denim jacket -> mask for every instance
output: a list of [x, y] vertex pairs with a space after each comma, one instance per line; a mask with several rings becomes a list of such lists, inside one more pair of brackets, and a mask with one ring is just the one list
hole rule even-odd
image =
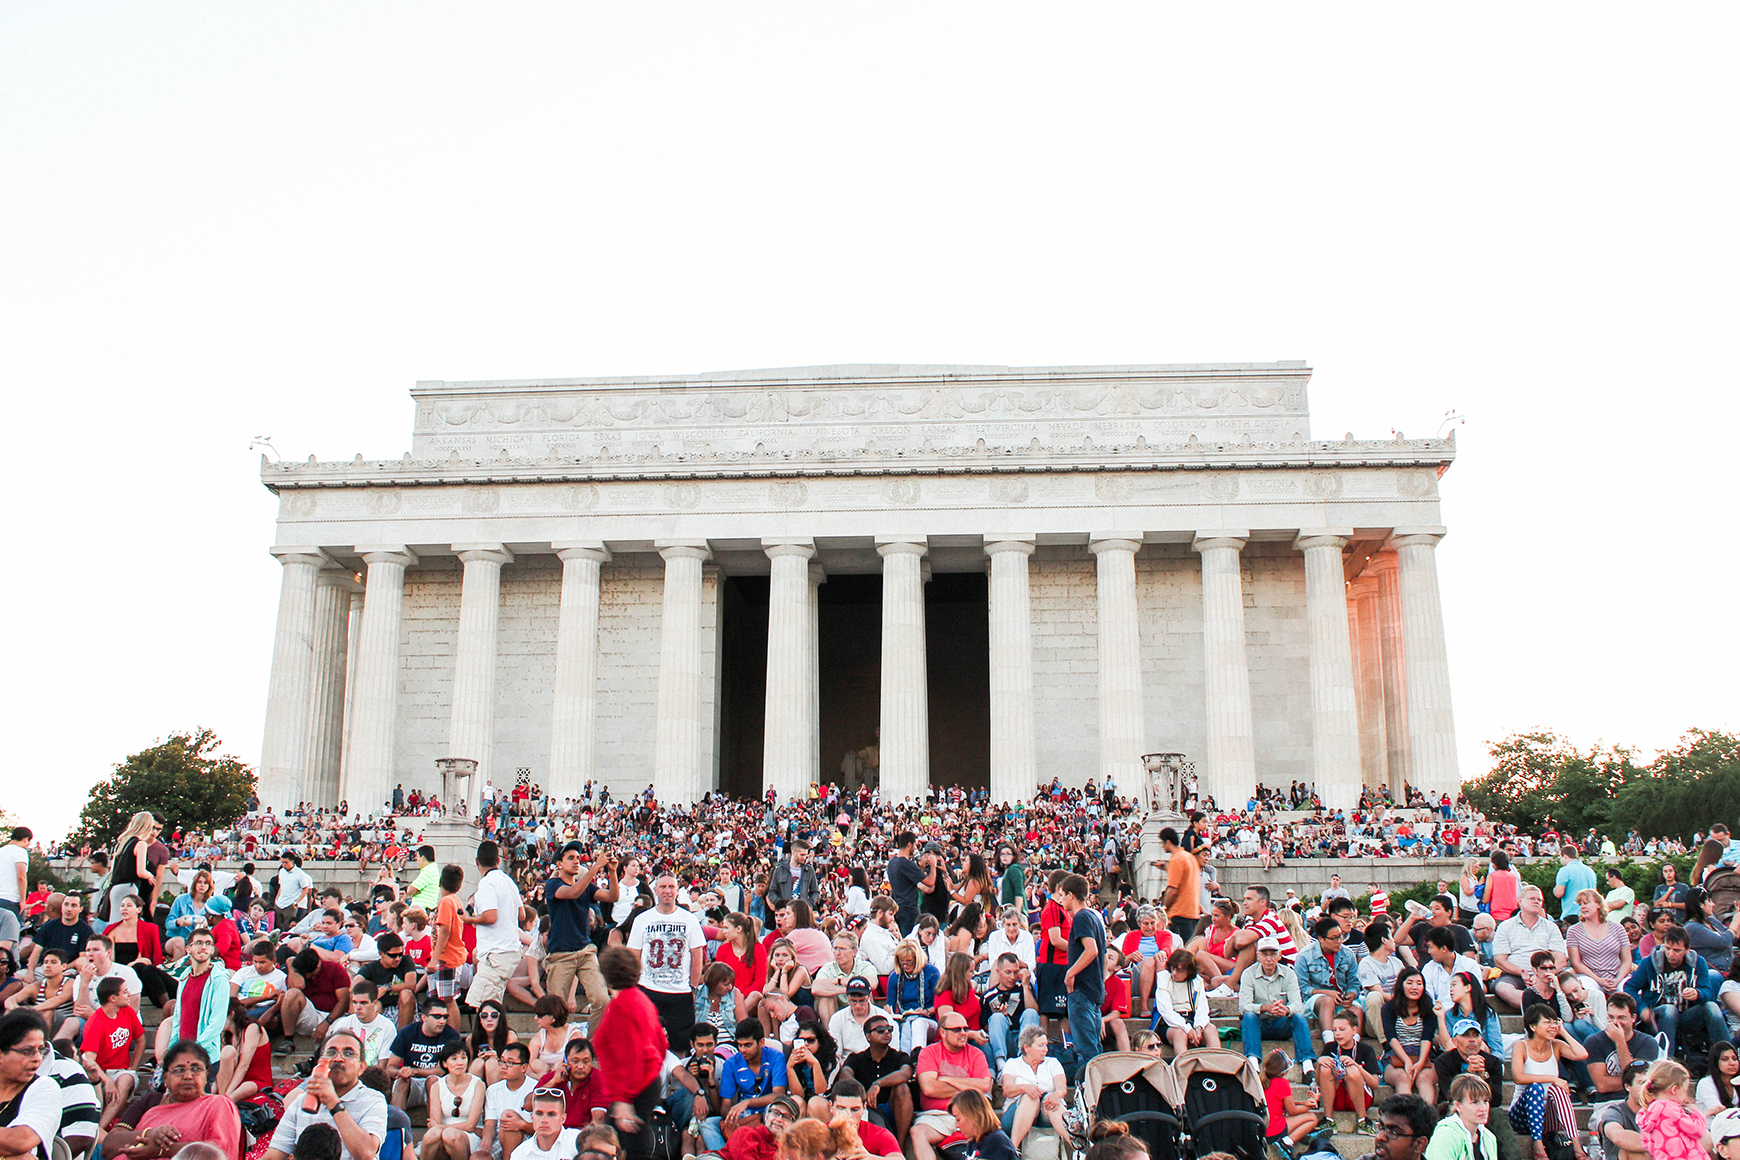
[[1312, 939], [1299, 955], [1295, 964], [1302, 990], [1331, 989], [1341, 993], [1359, 992], [1357, 955], [1350, 949], [1343, 945], [1332, 964], [1325, 956], [1320, 941]]

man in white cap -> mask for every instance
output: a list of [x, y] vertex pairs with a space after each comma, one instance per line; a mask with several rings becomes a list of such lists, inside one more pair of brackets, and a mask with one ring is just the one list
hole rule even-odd
[[1712, 1118], [1709, 1123], [1709, 1132], [1716, 1156], [1724, 1160], [1740, 1160], [1740, 1109], [1726, 1109]]
[[1253, 1059], [1262, 1057], [1262, 1038], [1292, 1038], [1295, 1050], [1295, 1058], [1308, 1069], [1317, 1056], [1304, 1013], [1304, 1006], [1295, 970], [1281, 963], [1281, 943], [1272, 936], [1264, 936], [1256, 942], [1256, 970], [1246, 970], [1239, 982], [1239, 996], [1241, 1039], [1244, 1053]]

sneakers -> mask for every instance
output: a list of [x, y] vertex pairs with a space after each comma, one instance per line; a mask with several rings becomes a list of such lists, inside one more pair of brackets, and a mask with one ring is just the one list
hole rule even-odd
[[1235, 993], [1229, 986], [1223, 983], [1212, 990], [1206, 993], [1206, 997], [1212, 999], [1224, 999], [1234, 997]]
[[272, 1047], [272, 1054], [276, 1056], [283, 1056], [292, 1054], [294, 1050], [294, 1043], [292, 1039], [286, 1038]]
[[1359, 1136], [1376, 1137], [1378, 1126], [1368, 1117], [1360, 1119], [1354, 1127], [1354, 1134]]
[[304, 1078], [309, 1078], [316, 1063], [318, 1056], [311, 1056], [310, 1058], [296, 1065], [295, 1070], [298, 1075]]
[[1272, 1142], [1275, 1151], [1282, 1160], [1295, 1160], [1295, 1149], [1289, 1136], [1284, 1133], [1274, 1138]]

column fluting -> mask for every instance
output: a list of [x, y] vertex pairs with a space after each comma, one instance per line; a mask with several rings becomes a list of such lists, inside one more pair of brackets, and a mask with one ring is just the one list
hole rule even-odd
[[1398, 529], [1391, 538], [1399, 560], [1399, 589], [1406, 674], [1409, 745], [1414, 784], [1432, 796], [1448, 793], [1454, 796], [1460, 785], [1455, 742], [1446, 646], [1435, 554], [1442, 531], [1406, 533]]
[[563, 565], [558, 624], [548, 791], [557, 798], [579, 797], [586, 782], [595, 778], [599, 614], [602, 566], [612, 555], [601, 541], [551, 544]]
[[921, 802], [929, 782], [928, 681], [922, 560], [928, 548], [921, 542], [887, 542], [877, 546], [883, 561], [882, 638], [880, 699], [880, 786], [883, 800], [897, 803], [908, 797]]
[[1399, 561], [1395, 551], [1385, 551], [1374, 556], [1367, 568], [1377, 584], [1376, 621], [1381, 650], [1381, 666], [1388, 782], [1395, 802], [1404, 801], [1404, 786], [1414, 783], [1409, 740], [1406, 667], [1399, 583]]
[[1103, 785], [1109, 776], [1124, 794], [1139, 794], [1146, 781], [1140, 757], [1147, 750], [1140, 648], [1140, 623], [1136, 587], [1135, 557], [1141, 546], [1140, 540], [1109, 537], [1090, 539], [1089, 549], [1096, 557], [1096, 593], [1098, 662], [1099, 782]]
[[1304, 554], [1306, 619], [1309, 638], [1309, 679], [1312, 703], [1314, 780], [1316, 791], [1330, 810], [1356, 809], [1361, 787], [1359, 718], [1342, 551], [1349, 539], [1341, 533], [1301, 534], [1293, 545]]
[[[493, 762], [496, 698], [497, 639], [499, 622], [501, 568], [514, 557], [502, 544], [453, 545], [463, 566], [447, 756], [476, 759], [478, 766], [469, 786], [468, 816], [475, 816], [484, 782], [496, 780]], [[511, 783], [504, 778], [499, 789], [511, 789]]]
[[340, 799], [341, 770], [351, 597], [356, 584], [349, 574], [328, 568], [317, 576], [313, 644], [313, 672], [306, 744], [309, 770], [304, 797], [318, 806], [333, 808]]
[[414, 553], [402, 546], [361, 549], [366, 567], [364, 609], [356, 672], [348, 779], [340, 790], [354, 810], [366, 813], [390, 810], [391, 791], [395, 782], [395, 735], [405, 570], [418, 560]]
[[660, 630], [660, 659], [652, 783], [659, 801], [690, 805], [701, 797], [703, 777], [701, 745], [702, 733], [701, 617], [703, 562], [711, 557], [705, 542], [659, 542], [655, 544], [666, 564]]
[[1192, 546], [1201, 556], [1204, 625], [1206, 774], [1201, 780], [1202, 792], [1213, 795], [1218, 807], [1241, 810], [1254, 792], [1256, 781], [1254, 736], [1244, 618], [1241, 555], [1247, 534], [1198, 535]]
[[1038, 782], [1034, 698], [1029, 559], [1035, 550], [1034, 536], [989, 539], [984, 548], [990, 558], [989, 601], [990, 767], [990, 798], [993, 805], [1025, 801], [1035, 792]]
[[812, 542], [762, 542], [771, 563], [765, 702], [763, 766], [764, 788], [776, 791], [782, 802], [806, 799], [814, 761], [815, 740], [812, 734], [816, 674], [811, 642], [811, 587], [809, 564], [816, 554]]
[[282, 565], [280, 597], [259, 772], [260, 801], [281, 811], [305, 799], [309, 772], [308, 729], [315, 660], [313, 648], [315, 631], [317, 574], [331, 562], [319, 548], [285, 548], [272, 551]]
[[1368, 571], [1355, 580], [1350, 591], [1350, 617], [1352, 625], [1361, 732], [1362, 785], [1375, 789], [1388, 784], [1388, 751], [1385, 723], [1382, 650], [1377, 608], [1378, 592], [1376, 580]]

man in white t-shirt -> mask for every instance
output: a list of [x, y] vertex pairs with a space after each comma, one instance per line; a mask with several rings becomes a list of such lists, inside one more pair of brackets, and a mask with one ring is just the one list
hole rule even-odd
[[673, 875], [663, 874], [653, 884], [655, 906], [635, 918], [626, 945], [639, 954], [642, 964], [641, 986], [657, 1007], [668, 1038], [670, 1050], [680, 1056], [687, 1052], [695, 1015], [694, 992], [701, 982], [706, 939], [697, 916], [676, 906], [678, 883]]
[[526, 1100], [538, 1084], [528, 1073], [529, 1048], [525, 1043], [515, 1042], [506, 1045], [501, 1052], [500, 1061], [503, 1078], [488, 1087], [481, 1131], [481, 1142], [478, 1152], [473, 1154], [474, 1160], [487, 1156], [494, 1160], [505, 1160], [513, 1156], [524, 1137], [530, 1114], [525, 1107]]
[[231, 995], [243, 1003], [250, 1018], [258, 1022], [273, 1010], [288, 988], [287, 975], [276, 963], [272, 943], [263, 939], [252, 943], [248, 949], [251, 961], [230, 976]]
[[383, 1015], [376, 985], [365, 979], [356, 979], [352, 982], [349, 997], [350, 1013], [332, 1023], [328, 1035], [347, 1032], [356, 1036], [362, 1044], [365, 1066], [373, 1066], [380, 1062], [389, 1050], [399, 1030], [395, 1020]]
[[87, 1021], [100, 1003], [95, 999], [97, 985], [105, 978], [117, 978], [123, 981], [122, 1002], [138, 1011], [141, 997], [141, 981], [131, 967], [114, 963], [112, 956], [112, 944], [105, 935], [93, 935], [87, 942], [84, 951], [75, 962], [78, 977], [74, 997], [74, 1014]]
[[503, 1001], [506, 985], [519, 963], [523, 950], [520, 934], [521, 896], [513, 880], [499, 869], [499, 848], [493, 840], [479, 843], [476, 856], [476, 865], [482, 876], [472, 900], [471, 913], [461, 915], [461, 921], [476, 926], [476, 944], [474, 952], [475, 974], [465, 1001], [474, 1008], [488, 1000]]
[[525, 1139], [513, 1153], [512, 1160], [573, 1160], [578, 1154], [578, 1129], [563, 1127], [566, 1116], [566, 1101], [559, 1093], [543, 1091], [533, 1095], [531, 1110], [533, 1134]]

